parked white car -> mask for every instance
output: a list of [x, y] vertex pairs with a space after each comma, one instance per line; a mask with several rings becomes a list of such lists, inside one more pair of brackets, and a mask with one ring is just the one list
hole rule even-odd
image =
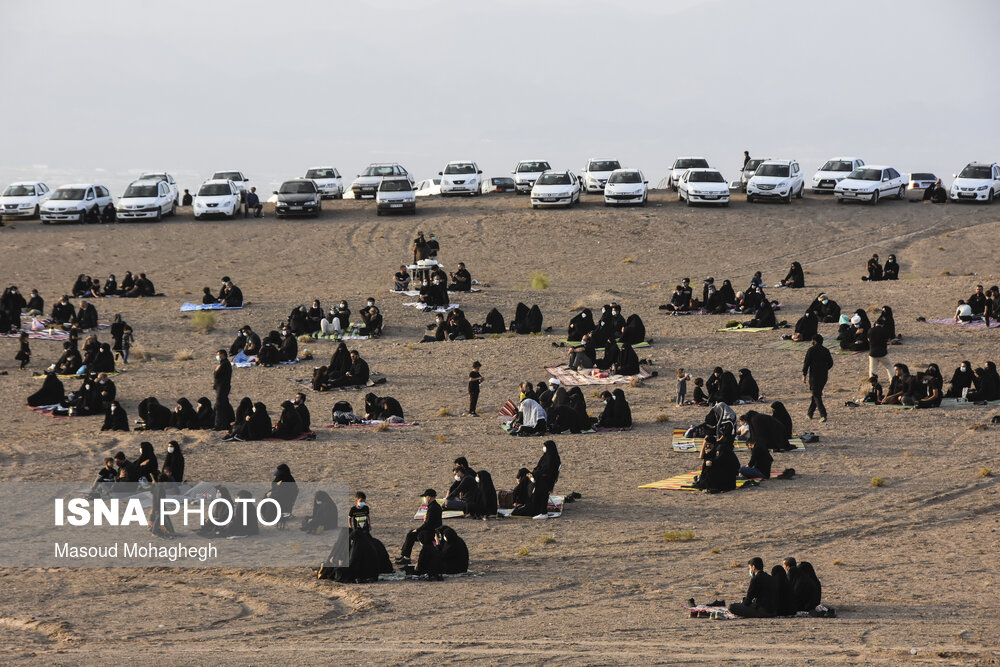
[[137, 180], [161, 180], [167, 183], [172, 195], [175, 207], [180, 205], [180, 198], [179, 189], [175, 180], [171, 174], [164, 172], [149, 172], [141, 175]]
[[176, 209], [174, 194], [165, 180], [156, 179], [136, 180], [128, 186], [116, 205], [116, 218], [118, 222], [141, 219], [151, 219], [160, 221], [164, 215], [173, 215]]
[[441, 173], [439, 171], [440, 181], [440, 192], [441, 196], [456, 195], [467, 195], [474, 196], [480, 193], [481, 170], [474, 161], [450, 161]]
[[548, 162], [543, 160], [524, 160], [519, 162], [512, 173], [514, 177], [515, 187], [515, 191], [520, 194], [529, 194], [535, 182], [540, 175], [551, 168]]
[[772, 158], [753, 158], [746, 162], [741, 173], [740, 181], [740, 185], [742, 192], [746, 193], [748, 184], [759, 166], [763, 163], [771, 159]]
[[226, 179], [209, 179], [201, 185], [193, 203], [193, 209], [195, 220], [207, 216], [214, 216], [218, 215], [232, 217], [236, 217], [240, 210], [241, 200], [241, 195], [238, 185], [233, 181]]
[[62, 186], [53, 191], [51, 196], [40, 208], [40, 218], [44, 225], [53, 222], [75, 222], [80, 223], [113, 222], [115, 218], [115, 211], [112, 197], [107, 188], [97, 184], [73, 184]]
[[648, 196], [648, 183], [643, 173], [637, 169], [626, 169], [618, 168], [609, 173], [604, 190], [604, 206], [633, 205], [645, 206]]
[[390, 176], [382, 179], [378, 186], [375, 199], [377, 216], [381, 216], [385, 212], [406, 212], [411, 215], [416, 214], [415, 196], [412, 183], [406, 176]]
[[337, 169], [332, 167], [313, 167], [306, 170], [305, 178], [313, 180], [316, 184], [322, 198], [327, 199], [341, 199], [344, 193], [343, 180], [341, 175]]
[[40, 212], [40, 206], [51, 197], [51, 191], [45, 183], [36, 181], [27, 181], [23, 182], [16, 182], [9, 185], [0, 196], [0, 216], [7, 217], [33, 218], [38, 216]]
[[799, 162], [793, 160], [767, 160], [758, 167], [747, 185], [747, 202], [753, 203], [762, 199], [770, 199], [781, 200], [790, 205], [793, 196], [801, 198], [804, 190], [804, 180]]
[[685, 171], [692, 168], [710, 168], [709, 162], [704, 157], [680, 157], [675, 160], [668, 174], [668, 189], [677, 190], [679, 181]]
[[859, 201], [866, 201], [873, 205], [877, 204], [879, 200], [892, 195], [899, 200], [905, 199], [907, 179], [894, 168], [890, 166], [874, 165], [867, 165], [854, 170], [836, 185], [835, 193], [839, 204], [850, 200]]
[[437, 178], [432, 179], [425, 179], [417, 182], [413, 188], [414, 195], [418, 197], [424, 197], [442, 195], [442, 180]]
[[929, 172], [914, 172], [909, 175], [908, 190], [925, 190], [932, 185], [936, 184], [937, 180], [937, 176], [933, 173]]
[[829, 160], [819, 169], [813, 177], [811, 191], [816, 194], [833, 193], [838, 182], [845, 179], [852, 172], [865, 164], [862, 159], [849, 157], [836, 157]]
[[608, 182], [611, 175], [614, 171], [622, 168], [620, 163], [617, 159], [603, 158], [590, 158], [581, 172], [581, 177], [584, 192], [589, 193], [605, 193], [605, 187]]
[[355, 199], [362, 199], [367, 197], [374, 198], [383, 178], [400, 177], [406, 177], [409, 181], [411, 189], [415, 181], [406, 169], [397, 163], [372, 163], [352, 182], [351, 189]]
[[233, 182], [238, 188], [241, 200], [244, 201], [246, 194], [249, 190], [249, 179], [240, 171], [219, 171], [214, 173], [210, 180], [228, 180]]
[[729, 185], [719, 170], [708, 168], [693, 168], [685, 171], [677, 185], [678, 195], [678, 200], [685, 202], [688, 207], [697, 203], [729, 205], [730, 196]]
[[992, 163], [971, 162], [955, 177], [950, 190], [950, 200], [955, 201], [983, 201], [990, 204], [1000, 193], [1000, 165]]
[[532, 209], [541, 206], [562, 206], [569, 207], [580, 200], [581, 190], [580, 181], [574, 173], [568, 170], [564, 171], [556, 171], [550, 170], [542, 173], [535, 180], [530, 192]]

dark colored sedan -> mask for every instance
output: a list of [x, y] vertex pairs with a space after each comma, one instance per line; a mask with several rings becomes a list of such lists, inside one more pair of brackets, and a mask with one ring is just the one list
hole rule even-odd
[[495, 192], [504, 193], [508, 192], [512, 193], [516, 191], [515, 183], [513, 179], [508, 177], [493, 177], [484, 181], [481, 187], [482, 194], [491, 193]]
[[321, 210], [321, 197], [318, 189], [314, 181], [307, 179], [296, 179], [283, 182], [278, 191], [273, 192], [277, 195], [277, 201], [275, 207], [275, 213], [278, 218], [297, 215], [306, 215], [317, 218]]

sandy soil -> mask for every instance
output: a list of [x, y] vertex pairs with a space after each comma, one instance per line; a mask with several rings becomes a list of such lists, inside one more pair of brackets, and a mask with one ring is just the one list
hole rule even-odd
[[[905, 345], [891, 348], [891, 357], [917, 367], [935, 360], [948, 378], [961, 359], [1000, 359], [1000, 333], [915, 322], [918, 316], [947, 317], [976, 282], [999, 283], [996, 257], [1000, 208], [979, 206], [928, 206], [888, 200], [875, 209], [808, 197], [789, 206], [734, 203], [727, 209], [694, 211], [659, 193], [645, 209], [610, 211], [589, 197], [574, 211], [531, 211], [525, 198], [507, 196], [421, 201], [418, 217], [376, 218], [370, 202], [330, 202], [319, 220], [194, 222], [188, 210], [160, 224], [49, 227], [28, 221], [0, 231], [2, 281], [40, 290], [50, 305], [80, 273], [146, 271], [167, 298], [97, 302], [103, 320], [120, 311], [133, 324], [148, 361], [135, 360], [117, 381], [131, 417], [141, 397], [211, 396], [212, 356], [244, 322], [266, 332], [302, 302], [347, 300], [355, 312], [366, 296], [375, 295], [387, 318], [387, 336], [353, 345], [389, 380], [381, 392], [395, 396], [420, 426], [377, 433], [357, 429], [321, 430], [315, 442], [222, 443], [214, 433], [166, 433], [150, 437], [159, 451], [169, 438], [183, 439], [190, 479], [265, 480], [276, 463], [286, 461], [300, 480], [340, 479], [368, 492], [378, 535], [395, 555], [424, 486], [446, 487], [452, 459], [461, 453], [507, 486], [518, 467], [536, 462], [542, 441], [503, 435], [493, 416], [521, 379], [545, 380], [543, 366], [565, 359], [554, 347], [574, 309], [615, 300], [644, 318], [654, 346], [640, 352], [660, 373], [641, 387], [626, 389], [638, 426], [630, 433], [557, 437], [564, 464], [557, 491], [584, 495], [552, 521], [451, 522], [469, 543], [476, 576], [435, 584], [406, 582], [348, 586], [316, 581], [300, 570], [122, 569], [1, 570], [0, 639], [6, 662], [90, 663], [329, 663], [333, 658], [371, 662], [608, 663], [806, 663], [993, 662], [1000, 659], [997, 477], [979, 474], [985, 468], [1000, 473], [996, 426], [970, 431], [993, 415], [982, 408], [902, 412], [844, 407], [867, 373], [866, 356], [836, 356], [827, 395], [829, 423], [806, 422], [808, 394], [800, 380], [801, 353], [765, 348], [779, 333], [715, 333], [728, 316], [668, 317], [657, 309], [681, 277], [731, 279], [740, 290], [758, 268], [773, 285], [795, 259], [807, 270], [807, 289], [772, 291], [785, 305], [778, 317], [793, 320], [820, 290], [829, 292], [846, 310], [891, 304]], [[700, 421], [704, 408], [674, 408], [672, 373], [678, 366], [705, 377], [715, 365], [751, 368], [768, 398], [784, 400], [797, 424], [822, 436], [806, 453], [776, 454], [775, 468], [794, 466], [800, 478], [721, 495], [637, 489], [638, 485], [697, 468], [695, 455], [671, 452], [671, 427]], [[0, 404], [7, 406], [0, 430], [0, 479], [89, 481], [107, 453], [135, 451], [144, 434], [101, 435], [97, 419], [52, 420], [20, 408], [37, 382], [15, 368], [16, 340], [0, 339]], [[463, 260], [486, 289], [459, 300], [474, 323], [495, 304], [509, 320], [518, 301], [539, 304], [553, 335], [415, 345], [430, 319], [386, 291], [417, 230], [437, 233], [448, 269]], [[745, 560], [757, 554], [770, 566], [788, 554], [813, 562], [839, 618], [723, 622], [690, 619], [681, 607], [687, 598], [738, 600], [746, 586]], [[232, 276], [253, 305], [242, 312], [219, 312], [216, 331], [197, 335], [178, 307], [226, 274]], [[233, 400], [247, 394], [273, 408], [295, 391], [288, 378], [309, 373], [307, 365], [235, 371]], [[458, 415], [465, 406], [465, 377], [474, 358], [484, 362], [480, 419], [437, 415], [442, 407]], [[894, 284], [860, 282], [870, 253], [899, 255], [903, 278]], [[338, 394], [309, 394], [314, 421], [322, 424]], [[33, 340], [35, 370], [54, 360], [59, 344]], [[529, 275], [537, 270], [549, 276], [549, 289], [529, 291]], [[668, 530], [693, 530], [694, 540], [665, 542]], [[334, 344], [318, 341], [311, 349], [326, 359]], [[193, 360], [174, 361], [180, 350], [193, 350]]]

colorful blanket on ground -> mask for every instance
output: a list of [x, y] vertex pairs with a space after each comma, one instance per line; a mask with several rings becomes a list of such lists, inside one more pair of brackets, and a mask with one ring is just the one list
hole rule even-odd
[[13, 338], [19, 338], [22, 331], [27, 331], [29, 339], [36, 340], [65, 341], [69, 339], [69, 332], [61, 329], [50, 328], [44, 329], [23, 329], [16, 332], [3, 334], [0, 337]]
[[[390, 293], [394, 294], [403, 295], [411, 297], [418, 297], [420, 294], [419, 290], [408, 290], [404, 291], [396, 290], [390, 290]], [[482, 292], [482, 289], [474, 287], [469, 290], [466, 290], [466, 292], [471, 293], [478, 293]]]
[[[565, 497], [560, 495], [550, 495], [549, 497], [546, 516], [543, 518], [557, 518], [561, 516], [564, 506]], [[466, 516], [464, 512], [456, 510], [443, 510], [442, 515], [443, 519], [461, 518]], [[422, 520], [426, 517], [427, 504], [421, 504], [414, 517], [414, 520]], [[517, 518], [535, 518], [533, 517], [515, 517], [512, 515], [513, 509], [498, 509], [498, 514], [506, 517]], [[444, 504], [444, 499], [438, 499], [437, 502], [442, 505]]]
[[682, 607], [690, 613], [691, 617], [698, 618], [708, 618], [733, 620], [738, 618], [736, 615], [729, 611], [727, 607], [723, 606], [712, 606], [704, 605], [686, 606]]
[[[259, 362], [257, 356], [248, 356], [241, 350], [231, 360], [232, 365], [237, 368], [246, 368], [258, 366]], [[298, 363], [298, 360], [293, 360], [291, 361], [282, 361], [278, 362], [278, 365], [290, 365]]]
[[783, 327], [779, 322], [779, 325], [775, 327], [749, 327], [742, 324], [735, 325], [735, 326], [720, 328], [715, 331], [719, 332], [747, 332], [754, 333], [768, 331], [772, 331], [776, 329], [787, 327], [787, 324]]
[[[320, 331], [313, 332], [312, 334], [306, 334], [312, 339], [338, 342], [344, 340], [364, 340], [376, 338], [378, 336], [370, 335], [363, 335], [358, 332], [364, 327], [363, 323], [351, 323], [348, 328], [340, 331], [329, 334], [325, 334]], [[385, 332], [384, 326], [380, 334]]]
[[[978, 320], [970, 322], [964, 322], [960, 321], [956, 322], [953, 318], [942, 318], [938, 319], [925, 319], [925, 323], [952, 325], [976, 328], [986, 328], [986, 323], [982, 320]], [[1000, 321], [991, 321], [988, 328], [1000, 328]]]
[[25, 407], [36, 413], [54, 418], [67, 418], [71, 415], [58, 415], [53, 413], [55, 409], [62, 407], [59, 403], [54, 405], [40, 406], [30, 406], [26, 405]]
[[499, 416], [504, 417], [514, 417], [517, 413], [518, 407], [513, 401], [507, 400], [499, 412]]
[[[351, 424], [340, 424], [336, 423], [326, 424], [325, 427], [332, 429], [346, 428], [369, 427], [377, 426], [387, 422], [383, 420], [363, 420], [362, 422]], [[387, 425], [391, 427], [405, 427], [417, 425], [417, 422], [388, 422]]]
[[301, 441], [305, 440], [314, 439], [316, 435], [314, 431], [308, 431], [299, 435], [298, 437], [289, 439], [273, 437], [262, 438], [261, 441], [277, 441], [282, 442]]
[[[505, 432], [509, 433], [511, 429], [511, 421], [504, 421], [500, 422], [500, 426]], [[582, 431], [578, 434], [593, 434], [599, 432], [599, 431], [592, 428], [587, 430]], [[569, 431], [565, 431], [558, 435], [573, 435], [573, 433]], [[601, 432], [612, 430], [619, 430], [617, 429], [601, 429]]]
[[[379, 574], [378, 581], [394, 581], [417, 580], [421, 578], [415, 575], [408, 575], [403, 572], [398, 571], [396, 572]], [[476, 577], [485, 576], [485, 571], [468, 571], [463, 573], [449, 574], [446, 573], [442, 575], [444, 579], [460, 577]]]
[[[364, 386], [371, 387], [385, 383], [386, 379], [381, 373], [372, 371], [368, 381]], [[315, 391], [312, 387], [311, 382], [311, 378], [289, 378], [289, 380], [305, 390], [310, 391]], [[327, 391], [355, 391], [361, 389], [362, 385], [353, 385], [352, 386], [338, 387]]]
[[581, 371], [574, 371], [563, 365], [544, 368], [551, 376], [559, 379], [563, 386], [604, 385], [610, 385], [622, 383], [629, 383], [633, 378], [646, 379], [652, 377], [651, 373], [641, 366], [639, 374], [630, 376], [609, 374], [605, 371], [598, 371], [594, 369], [588, 369]]
[[[573, 342], [563, 338], [560, 342], [563, 346], [574, 347], [582, 345], [579, 341]], [[649, 348], [651, 344], [647, 341], [642, 341], [632, 345], [633, 349]], [[595, 348], [595, 352], [603, 353], [605, 347]], [[620, 342], [618, 344], [619, 350], [621, 347]]]
[[460, 308], [460, 304], [450, 304], [446, 307], [439, 307], [432, 309], [428, 306], [419, 302], [405, 302], [401, 305], [414, 307], [419, 310], [427, 312], [446, 313], [452, 310]]
[[219, 304], [201, 304], [186, 302], [181, 305], [180, 310], [181, 312], [185, 312], [207, 310], [236, 310], [241, 309], [250, 302], [244, 302], [243, 305], [235, 307], [230, 307]]
[[[659, 481], [641, 485], [637, 488], [644, 489], [673, 490], [698, 490], [698, 487], [694, 486], [694, 478], [701, 473], [699, 469], [695, 471], [681, 474]], [[741, 477], [738, 477], [736, 481], [737, 488], [741, 488], [752, 480]], [[773, 471], [770, 477], [774, 478], [782, 473]]]
[[[83, 374], [58, 374], [57, 377], [62, 380], [69, 379], [84, 379], [85, 375]], [[45, 380], [45, 374], [36, 372], [32, 375], [32, 379], [37, 380]], [[118, 370], [111, 372], [105, 374], [109, 377], [112, 377], [124, 373], [126, 370]]]
[[[672, 449], [676, 452], [696, 452], [700, 451], [704, 438], [699, 438], [685, 437], [685, 429], [679, 428], [673, 430]], [[788, 442], [796, 448], [792, 451], [804, 452], [806, 448], [800, 437], [793, 437]], [[741, 450], [748, 450], [746, 442], [737, 440], [734, 444], [734, 449]]]

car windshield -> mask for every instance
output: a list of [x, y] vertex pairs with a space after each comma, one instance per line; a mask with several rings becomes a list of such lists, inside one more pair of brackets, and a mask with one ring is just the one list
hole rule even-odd
[[639, 172], [629, 171], [617, 172], [610, 175], [608, 183], [632, 183], [630, 184], [640, 183], [642, 180]]
[[337, 178], [336, 173], [333, 169], [309, 169], [305, 177], [311, 179], [324, 179]]
[[936, 181], [936, 176], [931, 173], [913, 173], [909, 176], [911, 180], [927, 181]]
[[70, 188], [68, 189], [59, 189], [54, 192], [51, 198], [53, 200], [83, 200], [85, 196], [85, 189], [77, 188]]
[[536, 185], [570, 185], [571, 183], [570, 176], [565, 173], [547, 173], [541, 175], [536, 182]]
[[282, 184], [279, 189], [279, 194], [311, 194], [316, 192], [316, 187], [312, 182], [304, 181], [290, 181]]
[[519, 173], [526, 173], [541, 172], [550, 169], [550, 165], [546, 162], [520, 162], [516, 170]]
[[991, 179], [991, 168], [988, 166], [970, 166], [965, 167], [959, 175], [959, 178], [970, 179]]
[[716, 171], [697, 171], [691, 173], [689, 180], [690, 182], [711, 183], [725, 183], [725, 179], [723, 178], [722, 174]]
[[492, 179], [492, 180], [495, 185], [502, 185], [509, 186], [514, 185], [514, 179], [507, 177], [500, 177]]
[[244, 181], [243, 176], [238, 172], [216, 172], [211, 179], [216, 180], [231, 180], [237, 182]]
[[860, 168], [850, 173], [849, 178], [854, 180], [875, 181], [880, 181], [882, 177], [882, 172], [880, 169]]
[[746, 164], [745, 169], [747, 171], [754, 172], [760, 165], [764, 160], [760, 159], [752, 159]]
[[683, 158], [675, 160], [674, 169], [704, 168], [708, 168], [710, 166], [706, 159], [692, 158]]
[[789, 177], [789, 166], [780, 164], [762, 164], [756, 171], [755, 176], [776, 177]]
[[588, 172], [604, 172], [613, 171], [622, 167], [617, 160], [610, 160], [604, 161], [600, 160], [590, 161], [588, 168]]
[[383, 180], [379, 187], [379, 191], [384, 192], [400, 192], [409, 191], [412, 189], [408, 179], [392, 179], [390, 180]]
[[447, 165], [443, 173], [447, 175], [458, 174], [472, 174], [476, 172], [475, 166], [470, 163], [452, 163]]
[[224, 183], [215, 183], [211, 184], [203, 184], [199, 190], [198, 196], [219, 196], [232, 194], [229, 185]]
[[361, 175], [369, 177], [374, 176], [380, 177], [393, 175], [393, 167], [391, 166], [369, 166]]
[[832, 160], [827, 162], [821, 167], [820, 171], [835, 172], [850, 172], [853, 167], [853, 163], [850, 161]]
[[158, 193], [158, 185], [141, 184], [143, 185], [134, 184], [129, 186], [124, 193], [124, 198], [152, 197], [156, 197]]
[[167, 181], [166, 174], [148, 173], [140, 176], [138, 180], [158, 180]]
[[3, 196], [35, 196], [35, 187], [32, 185], [9, 185], [3, 193]]

